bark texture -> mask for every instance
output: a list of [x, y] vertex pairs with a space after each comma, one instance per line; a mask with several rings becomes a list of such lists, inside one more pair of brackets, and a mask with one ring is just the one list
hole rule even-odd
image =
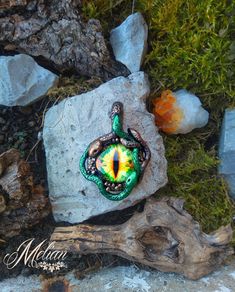
[[128, 69], [122, 64], [117, 62], [112, 59], [105, 43], [102, 33], [102, 29], [99, 21], [94, 19], [89, 20], [86, 24], [82, 19], [80, 15], [82, 7], [80, 0], [60, 0], [62, 1], [52, 0], [48, 1], [44, 0], [18, 0], [0, 1], [0, 46], [6, 51], [15, 51], [28, 54], [37, 57], [42, 57], [48, 62], [61, 72], [65, 70], [76, 70], [80, 75], [91, 76], [98, 76], [106, 80], [121, 75], [125, 76], [129, 74]]
[[123, 225], [109, 226], [80, 225], [65, 227], [57, 227], [51, 237], [51, 240], [55, 242], [55, 249], [62, 249], [81, 254], [100, 253], [111, 253], [155, 268], [162, 271], [181, 273], [191, 279], [197, 279], [215, 270], [223, 261], [227, 256], [233, 253], [233, 249], [228, 245], [232, 238], [232, 230], [230, 225], [222, 227], [212, 234], [208, 235], [202, 232], [199, 225], [183, 208], [183, 200], [174, 198], [165, 198], [160, 201], [152, 199], [148, 200], [142, 213], [137, 213]]
[[19, 151], [12, 149], [0, 155], [0, 237], [5, 238], [9, 238], [19, 234], [22, 229], [29, 228], [36, 224], [50, 213], [51, 208], [48, 200], [45, 195], [43, 187], [39, 185], [35, 186], [34, 187], [32, 174], [28, 163], [20, 159]]

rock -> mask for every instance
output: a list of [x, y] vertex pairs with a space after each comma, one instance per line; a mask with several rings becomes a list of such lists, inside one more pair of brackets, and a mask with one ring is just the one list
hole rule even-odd
[[62, 73], [66, 71], [72, 72], [76, 71], [79, 75], [88, 76], [98, 76], [105, 80], [119, 76], [126, 76], [130, 73], [124, 65], [112, 59], [110, 53], [106, 45], [102, 32], [102, 27], [99, 21], [95, 19], [90, 19], [85, 23], [82, 11], [84, 7], [83, 1], [79, 0], [49, 0], [11, 0], [2, 6], [6, 10], [2, 12], [0, 3], [0, 48], [3, 48], [5, 52], [11, 51], [15, 51], [38, 57], [44, 62]]
[[2, 126], [1, 130], [4, 132], [7, 132], [9, 128], [9, 123], [5, 124], [7, 125]]
[[139, 71], [145, 55], [147, 50], [147, 46], [148, 28], [146, 23], [141, 13], [136, 13], [131, 15], [119, 26], [111, 31], [110, 41], [111, 43], [116, 60], [117, 60], [126, 65], [127, 68], [132, 72], [137, 72]]
[[230, 191], [231, 196], [235, 199], [235, 144], [235, 109], [226, 109], [222, 125], [221, 132], [219, 147], [219, 153], [220, 161], [219, 172], [226, 180], [228, 184]]
[[97, 272], [90, 273], [83, 279], [78, 279], [72, 271], [63, 276], [55, 276], [47, 279], [44, 277], [38, 277], [38, 275], [33, 275], [25, 276], [21, 275], [0, 281], [0, 290], [3, 292], [17, 291], [20, 287], [22, 291], [26, 292], [39, 291], [80, 291], [87, 292], [94, 291], [101, 292], [105, 291], [110, 292], [114, 291], [119, 292], [123, 291], [128, 292], [138, 291], [145, 292], [180, 292], [184, 291], [197, 292], [233, 292], [235, 283], [235, 261], [233, 260], [230, 264], [211, 274], [197, 281], [188, 280], [183, 277], [173, 273], [165, 273], [145, 268], [139, 268], [135, 265], [127, 266], [120, 266], [101, 269]]
[[163, 131], [169, 134], [186, 134], [190, 132], [196, 128], [200, 128], [204, 126], [208, 123], [209, 114], [206, 110], [202, 108], [202, 104], [198, 97], [191, 93], [183, 89], [175, 92], [168, 90], [163, 91], [161, 97], [154, 100], [154, 110], [156, 125]]
[[35, 126], [35, 121], [29, 121], [28, 124], [28, 126], [32, 128], [33, 127]]
[[1, 116], [0, 119], [0, 124], [3, 125], [6, 123], [5, 118], [4, 120]]
[[0, 105], [11, 106], [25, 106], [34, 102], [46, 94], [49, 89], [55, 85], [58, 79], [58, 76], [47, 70], [43, 68], [36, 63], [32, 57], [22, 54], [12, 56], [1, 56], [0, 59]]
[[[64, 100], [57, 105], [49, 109], [45, 117], [45, 122], [43, 132], [44, 143], [46, 154], [48, 178], [50, 200], [53, 208], [53, 214], [56, 221], [66, 221], [72, 223], [76, 223], [81, 222], [93, 216], [105, 213], [110, 211], [123, 209], [132, 205], [156, 192], [161, 187], [165, 185], [167, 181], [167, 176], [166, 172], [167, 166], [166, 160], [164, 156], [164, 148], [162, 138], [158, 133], [154, 124], [154, 117], [146, 111], [145, 100], [150, 91], [147, 76], [142, 72], [131, 74], [128, 78], [120, 77], [114, 79], [100, 86], [95, 90]], [[142, 136], [150, 148], [152, 155], [151, 159], [145, 171], [142, 181], [135, 187], [130, 195], [122, 201], [117, 202], [108, 200], [100, 194], [95, 184], [86, 180], [80, 172], [79, 163], [81, 156], [86, 148], [92, 141], [100, 136], [110, 132], [111, 126], [109, 115], [112, 105], [116, 100], [124, 103], [124, 129], [126, 132], [127, 127], [135, 128]]]

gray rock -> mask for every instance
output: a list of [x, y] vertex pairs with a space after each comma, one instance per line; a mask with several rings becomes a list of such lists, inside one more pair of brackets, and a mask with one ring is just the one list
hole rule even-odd
[[[142, 72], [138, 72], [130, 75], [128, 78], [120, 77], [114, 79], [100, 86], [95, 90], [64, 100], [57, 105], [49, 109], [45, 117], [45, 122], [43, 132], [43, 136], [46, 154], [48, 178], [50, 200], [52, 204], [54, 217], [56, 221], [67, 221], [71, 223], [77, 223], [85, 220], [93, 216], [115, 210], [123, 209], [132, 205], [156, 192], [161, 187], [165, 185], [167, 181], [167, 164], [164, 155], [164, 148], [162, 138], [158, 133], [154, 123], [154, 118], [152, 114], [148, 113], [145, 107], [145, 99], [149, 93], [149, 83], [146, 75]], [[100, 136], [110, 132], [111, 128], [111, 122], [108, 114], [114, 101], [124, 102], [124, 129], [126, 132], [127, 127], [132, 127], [139, 131], [150, 147], [152, 154], [152, 158], [146, 169], [142, 181], [135, 187], [130, 195], [122, 201], [115, 202], [107, 199], [100, 194], [95, 184], [85, 179], [80, 172], [79, 167], [79, 160], [88, 145], [94, 140]]]
[[20, 287], [22, 291], [26, 292], [37, 291], [45, 291], [45, 287], [48, 287], [48, 282], [53, 283], [57, 280], [53, 286], [51, 284], [49, 291], [56, 291], [51, 287], [58, 287], [65, 288], [64, 286], [66, 286], [69, 291], [79, 291], [88, 292], [92, 291], [101, 292], [124, 292], [131, 292], [135, 291], [142, 292], [180, 292], [184, 291], [193, 292], [233, 292], [235, 284], [235, 263], [233, 259], [230, 265], [222, 267], [217, 271], [196, 281], [186, 279], [182, 276], [172, 273], [165, 273], [146, 268], [145, 269], [141, 269], [135, 266], [121, 266], [109, 268], [104, 268], [97, 272], [88, 274], [84, 279], [78, 279], [73, 272], [69, 272], [64, 276], [65, 280], [65, 285], [62, 284], [61, 278], [55, 277], [49, 281], [35, 275], [31, 275], [27, 277], [21, 275], [16, 277], [4, 280], [0, 282], [0, 291], [5, 292], [17, 291]]
[[146, 23], [143, 17], [140, 13], [136, 13], [131, 15], [119, 26], [111, 31], [110, 41], [111, 43], [116, 60], [117, 60], [124, 64], [131, 72], [135, 72], [139, 71], [145, 55], [147, 50], [147, 46], [148, 28]]
[[55, 85], [58, 79], [58, 76], [47, 70], [43, 68], [36, 63], [33, 58], [24, 54], [21, 54], [13, 56], [0, 56], [0, 105], [11, 106], [25, 106], [29, 104], [34, 102], [47, 93], [48, 90]]
[[220, 160], [219, 173], [224, 176], [227, 182], [230, 189], [230, 193], [233, 198], [235, 199], [235, 109], [227, 109], [225, 112], [221, 130], [221, 134], [219, 146], [219, 154]]

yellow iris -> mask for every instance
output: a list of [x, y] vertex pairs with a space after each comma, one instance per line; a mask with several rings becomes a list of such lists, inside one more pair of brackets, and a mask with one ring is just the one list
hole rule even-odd
[[109, 180], [113, 182], [124, 182], [128, 178], [130, 174], [134, 169], [132, 157], [132, 151], [126, 148], [124, 145], [120, 144], [115, 144], [107, 147], [100, 155], [97, 159], [96, 162], [96, 166], [99, 171]]

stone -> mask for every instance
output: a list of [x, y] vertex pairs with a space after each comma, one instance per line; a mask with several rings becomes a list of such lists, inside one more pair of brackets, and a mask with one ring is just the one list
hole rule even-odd
[[0, 56], [0, 77], [1, 75], [0, 84], [0, 105], [11, 106], [26, 106], [36, 101], [47, 93], [48, 90], [56, 84], [58, 80], [58, 76], [40, 66], [35, 62], [33, 58], [27, 55], [23, 54], [12, 56]]
[[5, 118], [4, 120], [1, 116], [0, 119], [0, 124], [3, 125], [6, 123]]
[[[64, 221], [72, 223], [79, 223], [93, 216], [116, 210], [124, 209], [153, 194], [161, 187], [167, 183], [167, 164], [164, 154], [164, 148], [162, 138], [155, 127], [153, 115], [147, 112], [145, 102], [150, 90], [147, 76], [142, 72], [132, 73], [128, 78], [118, 77], [103, 84], [94, 90], [86, 93], [63, 100], [57, 105], [50, 108], [46, 114], [43, 135], [46, 157], [49, 191], [54, 217], [56, 221]], [[86, 180], [80, 172], [79, 165], [79, 161], [87, 146], [98, 137], [111, 132], [111, 122], [109, 116], [113, 102], [118, 101], [123, 102], [124, 108], [124, 115], [123, 122], [124, 132], [129, 127], [133, 128], [140, 132], [143, 139], [147, 142], [152, 154], [151, 159], [145, 171], [141, 182], [135, 187], [130, 195], [125, 199], [121, 201], [110, 201], [101, 195], [97, 187], [93, 182]]]
[[197, 292], [233, 292], [235, 284], [235, 262], [234, 260], [228, 265], [220, 268], [220, 270], [212, 273], [208, 276], [201, 278], [200, 280], [194, 281], [186, 279], [182, 276], [172, 273], [159, 272], [155, 270], [142, 267], [142, 269], [134, 265], [128, 266], [120, 266], [100, 269], [99, 271], [90, 273], [82, 279], [76, 278], [76, 272], [69, 272], [64, 275], [59, 277], [55, 275], [47, 279], [44, 277], [38, 277], [38, 275], [33, 275], [25, 276], [21, 275], [2, 280], [0, 283], [0, 291], [4, 292], [17, 291], [21, 286], [21, 290], [25, 292], [38, 291], [81, 291], [86, 292], [95, 291], [99, 292], [108, 291], [123, 292], [121, 291], [130, 292], [136, 291], [147, 292], [180, 292], [184, 291]]
[[80, 76], [98, 77], [103, 80], [107, 80], [119, 76], [127, 76], [131, 73], [124, 65], [116, 61], [112, 58], [105, 41], [102, 31], [102, 27], [99, 21], [93, 18], [86, 21], [83, 13], [84, 5], [84, 1], [78, 0], [16, 0], [6, 1], [1, 5], [2, 0], [0, 0], [0, 49], [4, 52], [18, 52], [37, 57], [48, 66], [62, 73], [67, 72], [76, 72]]
[[220, 160], [219, 173], [224, 177], [228, 184], [230, 191], [231, 196], [235, 199], [235, 109], [226, 109], [225, 112], [222, 125], [219, 146], [219, 156]]
[[156, 124], [160, 129], [166, 133], [171, 134], [186, 134], [190, 132], [194, 129], [204, 127], [208, 122], [209, 117], [209, 113], [203, 108], [200, 100], [197, 96], [187, 91], [187, 90], [182, 89], [175, 92], [173, 92], [170, 90], [166, 90], [162, 92], [161, 97], [157, 98], [153, 101], [154, 107], [153, 111], [155, 115], [155, 120]]
[[132, 72], [138, 72], [144, 59], [147, 50], [147, 46], [148, 28], [146, 23], [141, 13], [137, 12], [137, 13], [132, 14], [119, 26], [112, 30], [110, 36], [110, 40], [116, 60], [122, 63]]

